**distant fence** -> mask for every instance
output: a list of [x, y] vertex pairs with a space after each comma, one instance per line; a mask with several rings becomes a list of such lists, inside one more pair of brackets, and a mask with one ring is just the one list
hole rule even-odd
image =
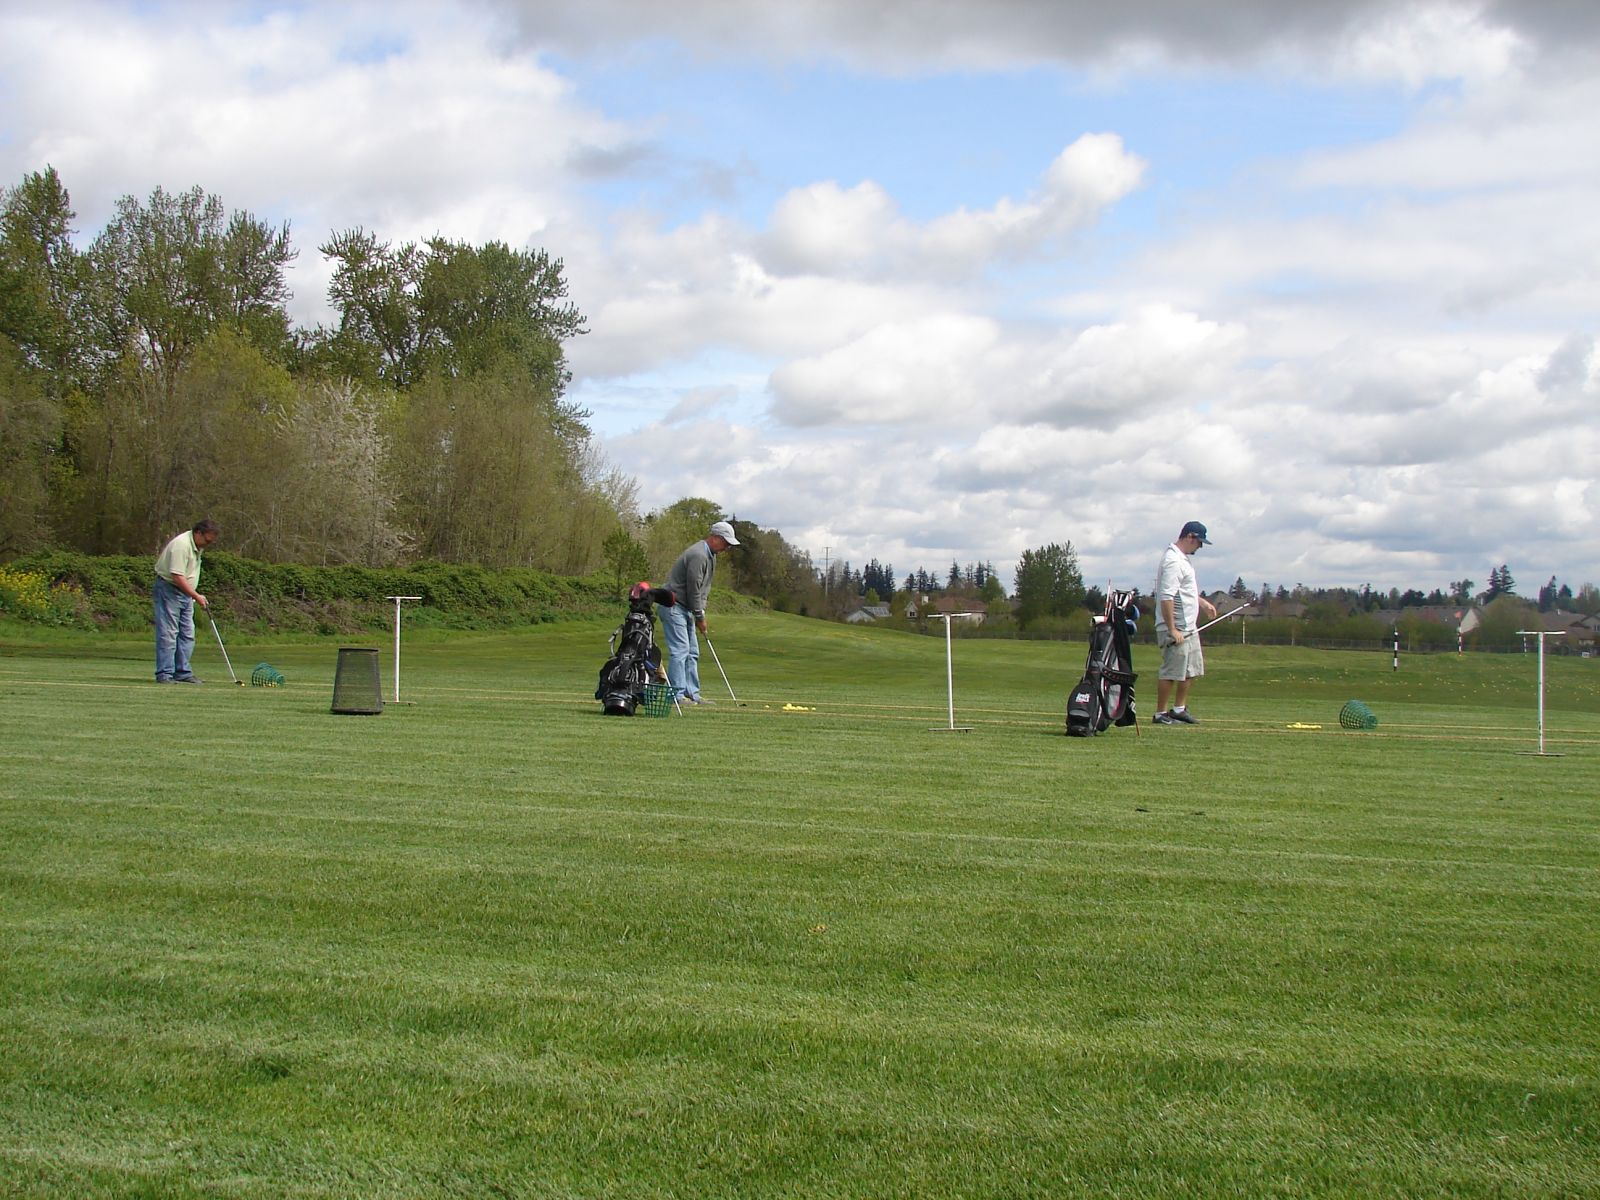
[[[1373, 639], [1342, 639], [1307, 637], [1260, 636], [1247, 631], [1243, 644], [1258, 646], [1289, 646], [1328, 650], [1368, 652], [1393, 652], [1393, 638]], [[1050, 630], [1000, 630], [952, 621], [953, 637], [967, 639], [1086, 643], [1086, 637]], [[1402, 635], [1400, 646], [1402, 654], [1454, 654], [1458, 650], [1455, 642], [1409, 641]], [[1469, 640], [1462, 648], [1465, 652], [1499, 654], [1536, 653], [1535, 639], [1529, 638], [1522, 644], [1475, 645]], [[1546, 654], [1588, 658], [1596, 656], [1593, 648], [1565, 645], [1553, 640], [1546, 645]], [[894, 627], [944, 637], [943, 621], [920, 628], [910, 623]], [[1208, 635], [1206, 644], [1213, 647], [1241, 642], [1239, 637]], [[1132, 638], [1133, 644], [1153, 647], [1157, 644], [1153, 634], [1141, 631]]]

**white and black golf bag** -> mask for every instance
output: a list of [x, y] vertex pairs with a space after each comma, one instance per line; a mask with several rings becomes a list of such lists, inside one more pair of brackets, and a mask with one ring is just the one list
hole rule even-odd
[[1135, 592], [1112, 591], [1108, 595], [1104, 614], [1096, 618], [1091, 629], [1085, 674], [1070, 694], [1066, 712], [1066, 733], [1070, 736], [1086, 737], [1098, 735], [1112, 725], [1137, 725], [1134, 686], [1137, 676], [1132, 670], [1131, 635], [1139, 616]]
[[633, 716], [648, 683], [662, 672], [660, 650], [655, 646], [653, 605], [671, 606], [676, 603], [674, 593], [667, 588], [651, 588], [647, 580], [634, 585], [629, 594], [629, 613], [610, 637], [611, 656], [600, 669], [595, 698], [601, 702], [606, 715]]

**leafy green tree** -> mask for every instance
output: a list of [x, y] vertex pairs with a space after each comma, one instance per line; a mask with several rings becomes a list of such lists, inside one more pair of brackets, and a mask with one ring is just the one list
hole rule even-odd
[[1019, 603], [1018, 621], [1024, 627], [1045, 617], [1065, 616], [1082, 605], [1085, 595], [1085, 589], [1075, 550], [1070, 541], [1064, 544], [1051, 544], [1035, 549], [1025, 550], [1020, 558], [1015, 578], [1015, 594]]
[[619, 527], [604, 539], [603, 550], [607, 564], [612, 573], [614, 589], [619, 596], [635, 583], [649, 574], [649, 562], [643, 546], [625, 529]]
[[1484, 606], [1480, 623], [1468, 636], [1475, 646], [1515, 646], [1521, 641], [1517, 631], [1537, 627], [1537, 611], [1535, 606], [1512, 594], [1504, 593]]
[[288, 320], [283, 307], [289, 295], [283, 271], [294, 258], [287, 224], [274, 231], [245, 212], [226, 217], [221, 200], [198, 187], [174, 196], [157, 187], [146, 205], [127, 195], [118, 200], [115, 216], [90, 246], [90, 306], [99, 358], [108, 363], [127, 355], [169, 394], [201, 343], [215, 328], [231, 327], [267, 356], [282, 360], [288, 353]]
[[752, 522], [735, 519], [732, 523], [741, 546], [723, 557], [718, 568], [718, 579], [726, 569], [729, 587], [742, 593], [763, 598], [774, 610], [826, 615], [823, 591], [809, 555], [791, 544], [777, 531], [765, 529]]
[[52, 167], [26, 176], [19, 185], [0, 194], [0, 335], [9, 339], [24, 364], [38, 373], [35, 382], [43, 394], [59, 398], [82, 381], [82, 365], [77, 327], [85, 285], [85, 262], [71, 241], [75, 216], [67, 191]]
[[[549, 396], [560, 397], [570, 380], [562, 344], [585, 331], [585, 320], [569, 300], [563, 263], [542, 250], [516, 251], [497, 241], [477, 247], [439, 237], [396, 247], [357, 227], [335, 235], [319, 249], [335, 264], [328, 295], [340, 315], [335, 331], [323, 331], [313, 354], [347, 372], [402, 389], [418, 384], [425, 375], [468, 376], [494, 369], [507, 360]], [[566, 409], [560, 415], [565, 422], [583, 422], [578, 410]]]
[[[604, 534], [592, 522], [593, 546], [574, 546], [569, 537], [574, 513], [595, 501], [573, 449], [558, 436], [548, 414], [549, 397], [538, 397], [536, 385], [509, 363], [498, 369], [470, 378], [433, 375], [397, 399], [391, 473], [397, 496], [397, 516], [422, 557], [500, 567], [529, 566], [558, 571], [570, 569], [574, 559], [595, 566]], [[607, 529], [618, 520], [611, 512]]]
[[649, 559], [652, 578], [663, 578], [687, 545], [706, 536], [710, 525], [726, 518], [719, 504], [703, 497], [686, 497], [646, 517], [643, 540]]
[[43, 372], [32, 370], [10, 339], [0, 334], [0, 556], [7, 556], [47, 546], [52, 539], [51, 500], [51, 471], [62, 428], [62, 416], [58, 405], [44, 393], [40, 383]]

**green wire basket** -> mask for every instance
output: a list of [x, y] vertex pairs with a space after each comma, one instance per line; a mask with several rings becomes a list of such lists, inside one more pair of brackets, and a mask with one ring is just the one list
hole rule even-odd
[[674, 706], [672, 688], [668, 684], [650, 683], [644, 689], [642, 699], [642, 709], [648, 715], [654, 717], [665, 717], [671, 715]]
[[1344, 728], [1362, 730], [1372, 730], [1378, 726], [1378, 718], [1366, 704], [1358, 700], [1352, 700], [1345, 703], [1339, 714], [1340, 725]]
[[261, 662], [252, 670], [250, 678], [252, 686], [273, 687], [282, 686], [285, 682], [284, 675], [266, 662]]

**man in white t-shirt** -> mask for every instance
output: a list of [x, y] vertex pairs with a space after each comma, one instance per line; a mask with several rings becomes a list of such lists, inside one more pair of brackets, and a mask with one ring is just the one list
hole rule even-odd
[[1200, 723], [1186, 708], [1191, 680], [1204, 674], [1203, 654], [1197, 630], [1200, 616], [1215, 617], [1216, 609], [1199, 591], [1197, 575], [1189, 558], [1209, 542], [1206, 527], [1196, 520], [1185, 523], [1178, 538], [1165, 550], [1159, 566], [1155, 586], [1157, 642], [1164, 653], [1158, 679], [1156, 724], [1171, 725]]

